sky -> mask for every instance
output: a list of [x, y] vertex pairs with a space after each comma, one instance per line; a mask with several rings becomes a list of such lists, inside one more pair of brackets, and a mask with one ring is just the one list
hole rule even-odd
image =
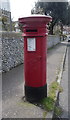
[[31, 15], [31, 10], [34, 6], [35, 2], [36, 1], [38, 0], [10, 0], [10, 6], [11, 12], [11, 16], [14, 21], [17, 21], [18, 19], [18, 18]]

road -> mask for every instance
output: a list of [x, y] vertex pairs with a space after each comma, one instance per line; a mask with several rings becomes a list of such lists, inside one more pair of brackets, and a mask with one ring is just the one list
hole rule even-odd
[[70, 117], [70, 43], [68, 46], [68, 105], [69, 115], [69, 119]]
[[0, 37], [0, 74], [2, 70], [2, 42]]
[[1, 114], [2, 112], [2, 73], [1, 75], [2, 67], [2, 42], [0, 37], [0, 120], [2, 116]]

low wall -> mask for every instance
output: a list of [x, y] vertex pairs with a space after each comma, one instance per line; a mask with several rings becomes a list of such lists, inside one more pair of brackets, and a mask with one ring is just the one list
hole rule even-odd
[[[13, 33], [10, 32], [6, 33], [8, 32], [3, 32], [2, 35], [2, 39], [0, 41], [2, 41], [2, 70], [4, 71], [8, 71], [12, 68], [23, 63], [24, 58], [23, 55], [24, 54], [23, 49], [23, 42], [24, 44], [23, 39], [21, 36], [21, 33], [17, 33], [11, 32]], [[58, 43], [60, 42], [60, 37], [58, 36], [52, 35], [54, 36], [50, 35], [48, 37], [48, 41], [47, 42], [48, 48], [52, 47]]]
[[59, 43], [60, 41], [60, 36], [58, 35], [50, 35], [48, 36], [47, 47], [50, 48]]

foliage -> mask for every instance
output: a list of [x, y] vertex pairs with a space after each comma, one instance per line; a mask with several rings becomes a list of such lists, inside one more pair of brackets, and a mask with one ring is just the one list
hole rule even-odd
[[53, 99], [55, 102], [56, 94], [56, 90], [60, 89], [59, 88], [59, 86], [58, 82], [55, 81], [51, 83], [49, 90], [49, 97]]
[[10, 31], [10, 28], [11, 24], [9, 22], [8, 18], [5, 16], [1, 16], [0, 21], [2, 21], [2, 29], [5, 31]]
[[16, 23], [12, 21], [12, 31], [15, 31], [15, 25]]
[[62, 108], [61, 108], [58, 106], [57, 105], [54, 109], [54, 111], [55, 115], [60, 116], [62, 113]]
[[62, 88], [59, 84], [59, 83], [55, 81], [53, 82], [52, 82], [49, 89], [49, 93], [47, 98], [42, 99], [41, 103], [46, 111], [46, 112], [44, 112], [43, 116], [46, 117], [47, 112], [52, 111], [53, 109], [56, 115], [60, 115], [61, 111], [60, 107], [58, 107], [54, 106], [55, 102], [56, 98], [55, 100], [56, 96], [56, 91], [59, 90], [59, 92], [62, 92]]
[[23, 24], [19, 23], [18, 26], [18, 27], [21, 31], [22, 33], [23, 29]]
[[6, 21], [7, 23], [7, 17], [3, 16], [2, 17], [2, 28], [4, 28], [7, 32], [7, 26]]
[[68, 6], [68, 15], [67, 24], [70, 25], [70, 3]]
[[67, 22], [68, 16], [70, 17], [70, 5], [69, 7], [68, 2], [64, 1], [66, 2], [39, 2], [41, 1], [35, 3], [35, 7], [36, 8], [32, 9], [31, 13], [32, 11], [32, 14], [36, 14], [34, 13], [38, 14], [40, 10], [42, 11], [41, 14], [50, 15], [51, 15], [53, 19], [49, 27], [50, 31], [50, 34], [53, 34], [53, 28], [56, 23], [60, 25], [61, 27], [61, 33], [63, 30], [63, 25], [69, 24], [69, 22], [70, 18]]
[[45, 97], [42, 101], [43, 106], [44, 105], [45, 110], [50, 111], [52, 111], [54, 107], [54, 103], [53, 105], [54, 102], [52, 98], [48, 97], [46, 99]]

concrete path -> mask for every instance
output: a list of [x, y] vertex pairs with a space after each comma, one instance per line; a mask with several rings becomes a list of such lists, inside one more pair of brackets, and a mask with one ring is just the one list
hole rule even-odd
[[69, 62], [70, 58], [70, 43], [68, 42], [67, 52], [65, 65], [65, 69], [64, 69], [62, 78], [61, 83], [62, 88], [63, 86], [63, 91], [59, 96], [59, 104], [61, 107], [63, 111], [61, 116], [59, 117], [61, 118], [69, 120], [70, 118], [70, 103], [69, 105], [70, 99], [70, 88], [69, 90], [70, 86], [70, 60]]
[[49, 84], [50, 86], [51, 82], [55, 81], [57, 75], [60, 69], [62, 60], [63, 58], [64, 52], [65, 54], [65, 49], [67, 45], [67, 42], [62, 42], [62, 43], [58, 45], [51, 50], [48, 51], [48, 57], [47, 64], [48, 62], [47, 67], [47, 80], [48, 88], [49, 90]]
[[[23, 67], [24, 69], [23, 65], [21, 65], [13, 69], [6, 73], [3, 73], [2, 82], [2, 104], [3, 102], [2, 107], [2, 114], [3, 118], [43, 118], [43, 115], [45, 111], [42, 109], [34, 105], [27, 102], [23, 102], [22, 97], [24, 96], [23, 85], [24, 78], [23, 73]], [[47, 79], [48, 89], [49, 91], [49, 86], [53, 80], [54, 81], [56, 78], [56, 76], [60, 67], [60, 66], [64, 52], [65, 52], [66, 44], [64, 43], [60, 43], [60, 44], [49, 50], [48, 51], [47, 69]]]
[[65, 63], [65, 67], [63, 73], [62, 80], [61, 81], [61, 85], [63, 89], [63, 92], [60, 93], [59, 98], [59, 104], [62, 109], [63, 109], [63, 114], [62, 112], [61, 118], [68, 118], [68, 52], [67, 50], [66, 62]]

